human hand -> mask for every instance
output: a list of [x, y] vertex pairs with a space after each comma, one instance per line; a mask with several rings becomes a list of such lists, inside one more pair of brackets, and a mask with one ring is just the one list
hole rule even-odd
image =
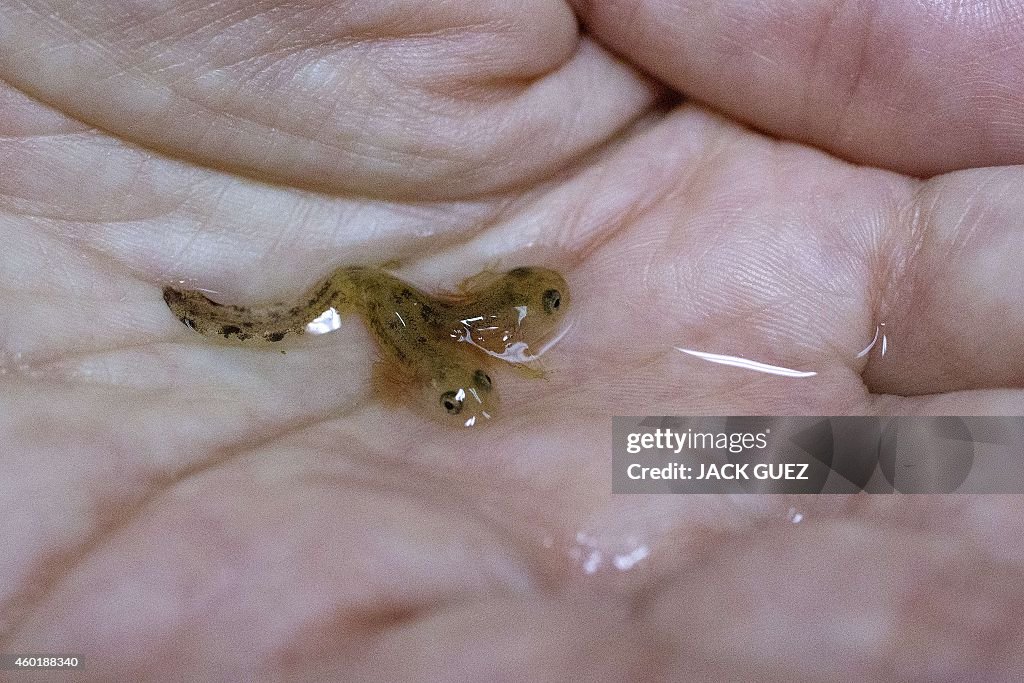
[[[90, 679], [241, 678], [534, 678], [658, 676], [761, 679], [954, 678], [1006, 675], [1020, 667], [1020, 505], [1013, 498], [611, 496], [608, 452], [612, 414], [1018, 414], [1022, 404], [1020, 201], [1022, 28], [1007, 3], [809, 3], [577, 3], [591, 34], [580, 34], [572, 10], [559, 2], [405, 2], [395, 3], [65, 4], [37, 1], [0, 3], [0, 257], [4, 577], [0, 599], [0, 651], [73, 651], [85, 654]], [[573, 327], [545, 357], [545, 382], [497, 369], [505, 413], [487, 428], [453, 431], [377, 401], [369, 388], [374, 345], [359, 323], [287, 347], [287, 354], [215, 345], [183, 328], [160, 299], [161, 285], [181, 279], [234, 300], [289, 298], [340, 263], [400, 261], [402, 275], [437, 290], [487, 267], [536, 263], [561, 268], [573, 287]], [[677, 349], [732, 355], [816, 375], [795, 379], [711, 363]], [[883, 324], [889, 346], [860, 355]], [[673, 88], [705, 104], [667, 100]]]

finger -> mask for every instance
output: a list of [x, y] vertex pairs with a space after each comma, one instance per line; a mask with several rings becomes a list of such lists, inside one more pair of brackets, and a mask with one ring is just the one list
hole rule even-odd
[[463, 2], [456, 5], [410, 0], [394, 3], [209, 3], [191, 11], [117, 2], [92, 3], [87, 11], [44, 0], [0, 5], [0, 78], [90, 123], [172, 154], [218, 167], [307, 187], [380, 196], [453, 197], [488, 192], [546, 174], [602, 140], [637, 116], [654, 96], [653, 87], [629, 68], [588, 41], [580, 42], [574, 17], [562, 4], [543, 0], [519, 3]]
[[917, 395], [968, 389], [1024, 387], [1024, 274], [1019, 256], [1024, 250], [1024, 201], [1019, 190], [1024, 184], [1023, 168], [967, 170], [926, 183], [894, 223], [893, 234], [902, 236], [900, 241], [880, 244], [879, 262], [889, 262], [888, 270], [877, 286], [882, 294], [878, 310], [880, 334], [864, 372], [865, 381], [872, 392], [905, 395]]
[[1017, 163], [1024, 159], [1024, 131], [1019, 114], [1024, 102], [1024, 24], [1019, 20], [1024, 7], [1020, 0], [979, 2], [892, 0], [838, 3], [833, 0], [777, 0], [770, 2], [675, 0], [577, 0], [574, 4], [589, 30], [619, 53], [682, 92], [773, 134], [814, 144], [850, 160], [924, 176], [960, 168]]
[[942, 415], [965, 416], [1012, 416], [1021, 415], [1024, 410], [1024, 392], [1018, 390], [1002, 389], [957, 391], [921, 396], [909, 396], [881, 395], [875, 397], [874, 405], [877, 413], [887, 415], [924, 415], [929, 416]]

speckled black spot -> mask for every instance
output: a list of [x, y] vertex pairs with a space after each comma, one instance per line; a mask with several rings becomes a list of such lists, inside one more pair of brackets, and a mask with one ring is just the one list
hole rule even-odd
[[241, 326], [247, 329], [250, 329], [254, 327], [254, 323], [246, 321], [241, 323]]
[[243, 332], [241, 332], [237, 334], [237, 339], [244, 341], [251, 338], [252, 336], [251, 334]]
[[241, 332], [241, 328], [237, 326], [231, 325], [223, 325], [220, 330], [220, 334], [226, 337], [232, 334], [237, 334]]
[[488, 374], [482, 370], [477, 370], [474, 374], [474, 383], [479, 387], [486, 389], [490, 389], [492, 385], [492, 381]]
[[413, 296], [411, 289], [407, 288], [403, 288], [401, 291], [401, 296], [405, 299], [411, 299]]
[[428, 321], [434, 316], [434, 311], [432, 307], [428, 305], [423, 305], [420, 310], [421, 317], [424, 321]]
[[421, 335], [417, 337], [417, 342], [420, 344], [424, 344], [428, 341], [426, 337]]
[[171, 287], [165, 287], [163, 291], [163, 298], [168, 305], [182, 301], [184, 297], [181, 292]]
[[282, 340], [286, 336], [286, 332], [279, 332], [267, 333], [265, 336], [268, 341], [273, 342], [277, 342]]

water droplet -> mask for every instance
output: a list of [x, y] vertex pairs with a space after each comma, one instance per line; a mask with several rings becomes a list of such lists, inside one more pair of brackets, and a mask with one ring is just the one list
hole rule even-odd
[[646, 558], [649, 554], [649, 549], [645, 546], [641, 545], [633, 549], [631, 552], [618, 555], [615, 556], [613, 562], [616, 568], [622, 571], [627, 571], [633, 568], [637, 563]]

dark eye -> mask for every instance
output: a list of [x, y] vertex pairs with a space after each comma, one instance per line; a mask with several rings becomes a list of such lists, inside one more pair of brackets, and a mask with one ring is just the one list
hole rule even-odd
[[449, 414], [454, 415], [459, 414], [463, 406], [463, 398], [458, 395], [462, 392], [449, 391], [441, 395], [441, 404]]
[[486, 389], [490, 389], [492, 385], [491, 377], [482, 370], [477, 370], [474, 374], [474, 383], [479, 387]]
[[543, 292], [542, 301], [544, 310], [548, 313], [553, 313], [559, 309], [561, 302], [561, 297], [560, 292], [556, 289], [550, 289]]

